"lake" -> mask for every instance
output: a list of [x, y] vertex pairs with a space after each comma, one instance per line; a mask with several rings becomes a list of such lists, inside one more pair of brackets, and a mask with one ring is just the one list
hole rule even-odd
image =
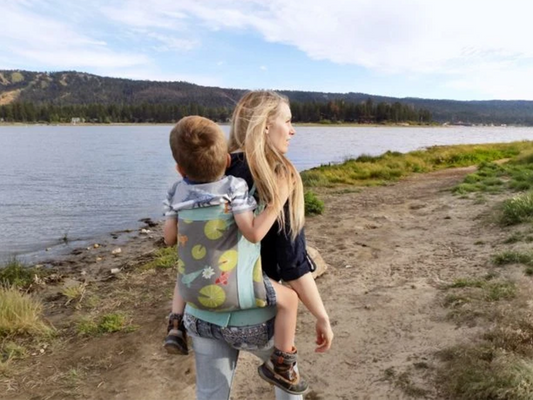
[[[65, 235], [71, 240], [70, 249], [113, 231], [139, 228], [139, 218], [160, 218], [162, 201], [170, 184], [178, 178], [168, 144], [168, 136], [172, 126], [158, 125], [154, 126], [0, 126], [0, 262], [16, 255], [23, 255], [31, 261], [43, 257], [45, 248], [69, 250], [59, 244]], [[533, 128], [497, 127], [446, 127], [438, 128], [404, 127], [297, 127], [297, 134], [291, 142], [289, 157], [300, 171], [323, 164], [334, 163], [363, 154], [378, 155], [388, 150], [404, 152], [435, 145], [504, 142], [533, 139]], [[228, 127], [222, 126], [227, 133]]]

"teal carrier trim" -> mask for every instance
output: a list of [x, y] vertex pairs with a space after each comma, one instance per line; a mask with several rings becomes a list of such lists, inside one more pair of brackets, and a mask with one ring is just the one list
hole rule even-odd
[[231, 312], [215, 312], [197, 309], [187, 305], [185, 309], [185, 312], [190, 314], [199, 319], [222, 327], [231, 326], [244, 326], [260, 324], [269, 320], [275, 317], [277, 311], [275, 306], [270, 306], [245, 310], [239, 310]]

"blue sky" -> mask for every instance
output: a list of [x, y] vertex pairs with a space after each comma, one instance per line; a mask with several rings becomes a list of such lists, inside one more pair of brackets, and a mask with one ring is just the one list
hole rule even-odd
[[249, 89], [267, 88], [333, 92], [359, 92], [387, 96], [469, 100], [514, 99], [533, 100], [533, 26], [531, 19], [533, 8], [524, 0], [379, 0], [94, 0], [0, 0], [2, 25], [0, 29], [0, 69], [22, 69], [36, 71], [76, 70], [107, 76], [166, 81], [180, 80], [205, 85]]

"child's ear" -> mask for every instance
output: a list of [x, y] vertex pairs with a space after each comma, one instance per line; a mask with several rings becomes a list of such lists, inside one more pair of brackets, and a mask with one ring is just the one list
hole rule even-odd
[[178, 164], [176, 164], [176, 169], [179, 174], [180, 174], [184, 179], [186, 176], [184, 169]]
[[227, 162], [226, 169], [228, 169], [231, 165], [231, 155], [229, 154], [227, 154]]

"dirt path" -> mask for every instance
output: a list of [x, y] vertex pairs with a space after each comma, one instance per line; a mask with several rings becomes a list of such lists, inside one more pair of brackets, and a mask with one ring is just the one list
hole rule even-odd
[[[482, 275], [488, 267], [488, 259], [505, 233], [479, 218], [499, 197], [492, 196], [485, 205], [459, 198], [447, 191], [473, 169], [463, 168], [416, 176], [391, 186], [349, 190], [328, 190], [321, 194], [327, 205], [326, 214], [307, 220], [307, 236], [310, 244], [319, 249], [330, 268], [317, 282], [331, 317], [336, 336], [333, 349], [326, 355], [314, 354], [314, 320], [302, 307], [299, 320], [297, 342], [302, 361], [301, 367], [314, 389], [308, 399], [379, 399], [440, 398], [432, 381], [436, 364], [435, 351], [469, 339], [479, 327], [458, 327], [447, 319], [439, 283], [460, 277]], [[43, 354], [18, 362], [17, 367], [25, 373], [1, 379], [0, 399], [64, 399], [68, 398], [138, 400], [163, 399], [185, 400], [194, 399], [194, 363], [192, 357], [169, 357], [162, 351], [161, 342], [173, 278], [170, 273], [126, 274], [126, 278], [104, 281], [104, 272], [114, 264], [100, 264], [102, 274], [94, 278], [89, 288], [101, 294], [108, 292], [111, 284], [125, 293], [122, 307], [134, 309], [133, 322], [140, 327], [134, 332], [83, 338], [72, 335], [68, 342], [56, 343]], [[257, 359], [243, 354], [236, 379], [232, 400], [273, 399], [271, 388], [256, 376]], [[158, 239], [157, 235], [125, 248], [121, 266], [135, 265], [137, 255], [153, 248]], [[66, 324], [78, 312], [55, 306], [47, 310], [53, 322]], [[95, 255], [85, 256], [70, 264], [72, 274], [79, 273]]]

